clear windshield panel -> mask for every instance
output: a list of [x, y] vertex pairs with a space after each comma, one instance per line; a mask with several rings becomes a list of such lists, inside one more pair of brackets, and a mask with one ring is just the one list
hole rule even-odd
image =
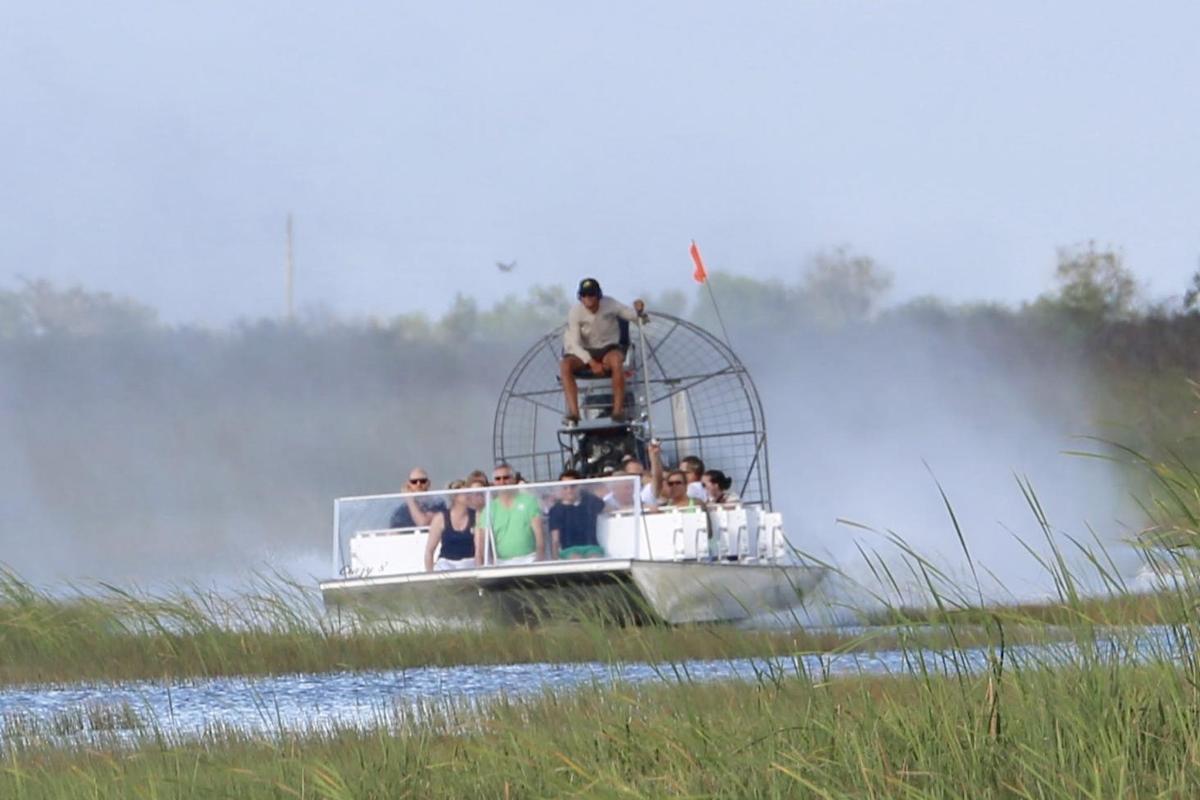
[[481, 567], [567, 558], [636, 557], [639, 545], [635, 520], [642, 512], [639, 477], [622, 475], [596, 479], [482, 487], [337, 499], [335, 505], [333, 566], [336, 574], [345, 578], [417, 573], [430, 570]]

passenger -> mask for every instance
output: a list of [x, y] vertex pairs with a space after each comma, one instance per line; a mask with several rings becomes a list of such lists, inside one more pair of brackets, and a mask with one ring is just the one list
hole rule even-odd
[[[438, 497], [407, 497], [402, 505], [395, 509], [389, 523], [389, 528], [407, 528], [428, 526], [435, 515], [446, 507], [444, 501]], [[405, 493], [429, 491], [430, 481], [427, 472], [422, 468], [417, 467], [412, 469], [404, 489]]]
[[[462, 492], [451, 495], [449, 508], [444, 508], [432, 518], [425, 553], [425, 568], [427, 572], [462, 569], [476, 567], [475, 546], [475, 530], [476, 510], [470, 505], [471, 493]], [[464, 480], [454, 480], [446, 487], [451, 491], [468, 486]]]
[[682, 470], [676, 469], [668, 472], [665, 482], [665, 493], [661, 504], [662, 508], [694, 509], [699, 510], [702, 506], [693, 498], [689, 496], [687, 489], [688, 482], [686, 474]]
[[577, 295], [580, 302], [569, 310], [564, 338], [564, 347], [560, 370], [566, 405], [565, 426], [572, 427], [580, 421], [576, 372], [587, 367], [594, 376], [611, 375], [613, 400], [611, 417], [614, 422], [624, 422], [625, 379], [619, 320], [635, 321], [644, 314], [644, 304], [640, 299], [633, 301], [633, 309], [603, 294], [597, 280], [587, 277], [580, 282]]
[[[466, 501], [469, 507], [478, 512], [484, 508], [486, 504], [486, 493], [482, 491], [469, 493]], [[489, 485], [486, 477], [482, 478], [472, 478], [468, 477], [467, 484], [468, 488], [475, 488], [486, 489]]]
[[490, 529], [493, 539], [497, 564], [514, 564], [534, 562], [543, 558], [545, 550], [545, 538], [541, 512], [537, 499], [531, 494], [518, 491], [515, 487], [515, 474], [509, 465], [503, 462], [495, 467], [492, 482], [498, 486], [514, 487], [493, 493], [491, 501], [476, 518], [476, 561], [482, 564], [483, 543]]
[[634, 498], [635, 494], [634, 482], [629, 480], [612, 482], [610, 491], [603, 498], [606, 510], [613, 512], [634, 510], [635, 506]]
[[[484, 536], [477, 522], [474, 534], [474, 550], [475, 556], [474, 561], [477, 566], [483, 565], [486, 551]], [[476, 521], [478, 516], [486, 506], [486, 495], [484, 491], [470, 493], [466, 495], [466, 503], [476, 514]], [[470, 488], [486, 489], [488, 485], [488, 480], [481, 470], [475, 470], [468, 477], [466, 485]]]
[[[624, 458], [622, 475], [637, 476], [642, 479], [641, 498], [641, 504], [644, 511], [653, 510], [657, 504], [657, 494], [653, 480], [645, 482], [645, 470], [642, 464], [631, 455]], [[610, 492], [604, 496], [604, 502], [609, 511], [627, 511], [635, 508], [634, 500], [635, 482], [628, 480], [622, 480], [613, 482]]]
[[705, 464], [698, 456], [687, 456], [680, 460], [679, 466], [685, 473], [688, 481], [687, 492], [688, 496], [702, 503], [707, 502], [708, 496], [702, 482], [702, 476], [705, 471]]
[[549, 526], [551, 534], [551, 558], [566, 559], [576, 559], [602, 557], [604, 553], [597, 540], [597, 517], [605, 508], [604, 501], [591, 492], [575, 484], [582, 476], [574, 470], [565, 470], [560, 477], [562, 483], [559, 501], [552, 506], [549, 513]]
[[706, 470], [702, 477], [702, 482], [705, 488], [709, 505], [733, 506], [740, 503], [740, 499], [736, 493], [730, 490], [732, 479], [725, 475], [721, 470]]

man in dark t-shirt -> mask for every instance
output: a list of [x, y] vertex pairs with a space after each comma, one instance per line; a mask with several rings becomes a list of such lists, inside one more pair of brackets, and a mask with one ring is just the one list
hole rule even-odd
[[[442, 499], [435, 496], [425, 496], [423, 497], [407, 497], [394, 511], [390, 520], [389, 528], [395, 529], [402, 528], [425, 527], [429, 525], [434, 515], [446, 507]], [[430, 488], [430, 481], [427, 473], [423, 468], [415, 467], [411, 471], [403, 493], [427, 492]]]
[[551, 558], [572, 559], [602, 557], [604, 553], [597, 540], [597, 516], [606, 509], [604, 501], [595, 494], [574, 484], [582, 477], [575, 470], [565, 470], [560, 477], [562, 483], [560, 499], [549, 510], [548, 519], [551, 536]]

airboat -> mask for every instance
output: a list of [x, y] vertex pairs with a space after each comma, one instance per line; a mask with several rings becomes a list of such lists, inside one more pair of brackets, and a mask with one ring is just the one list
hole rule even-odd
[[[563, 326], [543, 336], [517, 361], [500, 394], [493, 421], [494, 461], [508, 463], [528, 480], [524, 485], [340, 498], [334, 502], [333, 578], [320, 583], [324, 601], [331, 610], [348, 608], [416, 621], [466, 621], [491, 618], [524, 620], [568, 616], [681, 624], [738, 620], [792, 610], [822, 581], [824, 568], [804, 562], [785, 535], [782, 514], [772, 509], [766, 429], [760, 398], [747, 370], [726, 344], [692, 322], [655, 312], [646, 320], [621, 327], [626, 379], [625, 420], [613, 421], [611, 378], [578, 375], [581, 419], [577, 425], [563, 426], [564, 402], [559, 371]], [[425, 571], [426, 527], [390, 528], [395, 509], [410, 499], [447, 501], [460, 492], [477, 508], [485, 508], [502, 492], [529, 492], [546, 512], [563, 490], [557, 476], [569, 466], [585, 477], [574, 484], [585, 491], [633, 498], [629, 506], [598, 515], [597, 536], [604, 557], [514, 564], [494, 562], [494, 541], [485, 538], [484, 565], [449, 571]], [[732, 478], [739, 502], [705, 509], [657, 508], [642, 503], [638, 477], [622, 474], [621, 463], [630, 455], [646, 464], [651, 441], [657, 441], [667, 464], [693, 454]]]

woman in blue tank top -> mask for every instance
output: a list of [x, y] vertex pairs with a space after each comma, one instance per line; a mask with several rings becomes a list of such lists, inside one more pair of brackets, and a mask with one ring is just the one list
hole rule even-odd
[[[434, 515], [431, 521], [425, 553], [425, 571], [461, 569], [475, 567], [475, 509], [468, 506], [469, 492], [452, 495], [450, 505]], [[465, 488], [465, 481], [455, 480], [446, 487], [451, 490]]]

